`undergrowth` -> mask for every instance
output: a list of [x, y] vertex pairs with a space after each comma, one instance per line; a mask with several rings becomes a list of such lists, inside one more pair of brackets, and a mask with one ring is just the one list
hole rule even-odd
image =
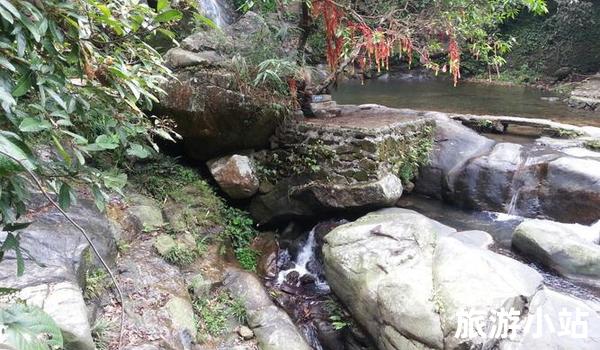
[[247, 322], [247, 315], [245, 307], [241, 301], [232, 297], [226, 292], [221, 290], [215, 293], [209, 298], [202, 299], [197, 297], [193, 302], [194, 310], [199, 317], [199, 322], [198, 327], [201, 334], [207, 334], [213, 336], [218, 336], [225, 333], [228, 319], [232, 318], [236, 319], [239, 323], [244, 324]]

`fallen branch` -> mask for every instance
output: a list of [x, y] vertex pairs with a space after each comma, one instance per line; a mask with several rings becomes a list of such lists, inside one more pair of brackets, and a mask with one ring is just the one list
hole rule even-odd
[[53, 206], [78, 230], [79, 230], [86, 240], [101, 263], [103, 267], [108, 273], [117, 291], [119, 301], [121, 305], [120, 326], [118, 348], [119, 350], [121, 348], [123, 333], [125, 318], [125, 306], [123, 294], [121, 289], [114, 274], [92, 241], [88, 233], [65, 212], [56, 201], [52, 199], [37, 176], [29, 169], [24, 164], [22, 160], [20, 160], [5, 152], [0, 150], [0, 154], [7, 157], [17, 163], [26, 171], [28, 175], [34, 182], [36, 186], [42, 193], [49, 203]]
[[338, 75], [342, 73], [345, 68], [351, 63], [353, 63], [356, 58], [360, 52], [361, 47], [359, 46], [354, 49], [350, 54], [342, 63], [338, 65], [338, 68], [323, 80], [314, 90], [314, 94], [320, 94], [324, 92], [330, 85], [336, 81]]

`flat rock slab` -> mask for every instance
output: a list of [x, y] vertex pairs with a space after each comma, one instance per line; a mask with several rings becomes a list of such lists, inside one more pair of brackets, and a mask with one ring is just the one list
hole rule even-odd
[[425, 121], [431, 119], [416, 111], [396, 109], [374, 104], [364, 104], [362, 105], [338, 105], [341, 110], [340, 115], [334, 118], [306, 118], [302, 119], [303, 123], [320, 127], [327, 127], [344, 128], [369, 131], [369, 133], [382, 131], [401, 126]]
[[301, 118], [288, 120], [278, 128], [269, 151], [256, 152], [254, 156], [256, 163], [274, 177], [275, 186], [269, 191], [262, 192], [253, 199], [250, 210], [256, 221], [262, 224], [295, 217], [309, 216], [316, 212], [332, 212], [351, 209], [362, 210], [392, 206], [400, 197], [404, 189], [417, 172], [417, 163], [426, 161], [433, 140], [434, 120], [417, 111], [394, 109], [376, 105], [342, 105], [340, 116], [333, 118]]

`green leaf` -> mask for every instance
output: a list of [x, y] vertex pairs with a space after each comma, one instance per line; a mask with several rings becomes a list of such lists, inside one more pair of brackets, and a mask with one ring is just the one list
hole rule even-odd
[[20, 161], [20, 163], [28, 169], [31, 170], [35, 169], [35, 167], [31, 153], [29, 149], [21, 140], [17, 135], [6, 131], [0, 131], [0, 153], [5, 154]]
[[171, 9], [163, 12], [158, 15], [154, 18], [154, 21], [160, 23], [171, 21], [176, 21], [180, 20], [183, 16], [181, 12], [179, 10]]
[[126, 153], [127, 155], [136, 157], [142, 159], [144, 159], [150, 156], [150, 154], [151, 154], [149, 150], [143, 146], [139, 144], [132, 144], [129, 149], [127, 149]]
[[60, 186], [59, 194], [58, 198], [60, 207], [64, 210], [68, 210], [71, 205], [74, 194], [72, 188], [66, 183], [62, 183], [61, 188]]
[[6, 0], [0, 0], [0, 5], [10, 11], [13, 16], [17, 18], [20, 18], [20, 12], [12, 5], [10, 1]]
[[11, 24], [15, 23], [14, 22], [14, 19], [10, 12], [6, 10], [3, 6], [0, 6], [0, 16], [10, 23]]
[[35, 306], [20, 304], [12, 304], [0, 309], [0, 324], [4, 325], [3, 332], [4, 343], [11, 348], [22, 350], [38, 350], [59, 349], [63, 348], [64, 344], [63, 337], [61, 331], [52, 318], [41, 309]]
[[127, 181], [127, 175], [123, 173], [116, 174], [110, 173], [104, 173], [102, 177], [103, 179], [104, 184], [106, 188], [116, 191], [120, 193], [122, 188], [126, 185]]
[[50, 129], [52, 126], [48, 121], [44, 120], [40, 120], [35, 118], [28, 117], [24, 119], [23, 120], [19, 126], [19, 130], [23, 131], [24, 132], [38, 132], [44, 130]]
[[159, 13], [160, 12], [169, 5], [169, 0], [158, 0], [156, 9]]
[[94, 143], [81, 147], [82, 150], [94, 152], [95, 151], [99, 151], [116, 149], [118, 147], [118, 143], [112, 138], [107, 135], [101, 135], [96, 138], [96, 139]]
[[24, 95], [28, 92], [31, 87], [33, 83], [32, 79], [31, 78], [31, 72], [28, 72], [22, 76], [17, 82], [14, 88], [13, 87], [12, 95], [15, 97], [19, 97]]
[[17, 263], [17, 276], [22, 276], [24, 271], [24, 262], [21, 251], [20, 246], [19, 238], [18, 234], [14, 235], [12, 232], [8, 232], [8, 233], [1, 247], [0, 248], [1, 256], [4, 256], [5, 253], [11, 250], [15, 252]]

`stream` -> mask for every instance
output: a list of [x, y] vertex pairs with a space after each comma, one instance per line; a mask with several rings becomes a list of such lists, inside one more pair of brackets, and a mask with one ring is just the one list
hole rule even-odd
[[[548, 98], [556, 97], [550, 93], [531, 88], [498, 86], [463, 82], [455, 88], [447, 81], [436, 79], [366, 81], [366, 87], [355, 81], [344, 82], [333, 94], [336, 101], [341, 104], [375, 103], [392, 107], [442, 111], [449, 112], [546, 118], [570, 124], [600, 126], [600, 113], [572, 110], [563, 102]], [[324, 236], [337, 226], [356, 218], [351, 217], [341, 218], [337, 217], [311, 227], [306, 225], [290, 237], [283, 233], [279, 240], [276, 275], [264, 282], [277, 304], [289, 313], [314, 350], [343, 349], [371, 349], [373, 344], [358, 326], [336, 328], [331, 321], [340, 314], [340, 305], [331, 291], [323, 272], [321, 250]], [[490, 234], [494, 241], [490, 250], [527, 264], [541, 274], [545, 285], [550, 289], [585, 300], [600, 302], [600, 290], [572, 282], [516, 253], [511, 247], [511, 240], [514, 229], [525, 219], [519, 215], [520, 190], [534, 185], [539, 180], [520, 168], [526, 169], [534, 160], [557, 155], [534, 144], [532, 138], [506, 135], [495, 140], [522, 144], [528, 150], [522, 159], [511, 184], [506, 185], [513, 187], [512, 198], [502, 213], [460, 209], [437, 200], [415, 195], [403, 195], [397, 206], [412, 210], [452, 227], [459, 231], [480, 230]], [[349, 318], [349, 314], [343, 310], [344, 315]]]

